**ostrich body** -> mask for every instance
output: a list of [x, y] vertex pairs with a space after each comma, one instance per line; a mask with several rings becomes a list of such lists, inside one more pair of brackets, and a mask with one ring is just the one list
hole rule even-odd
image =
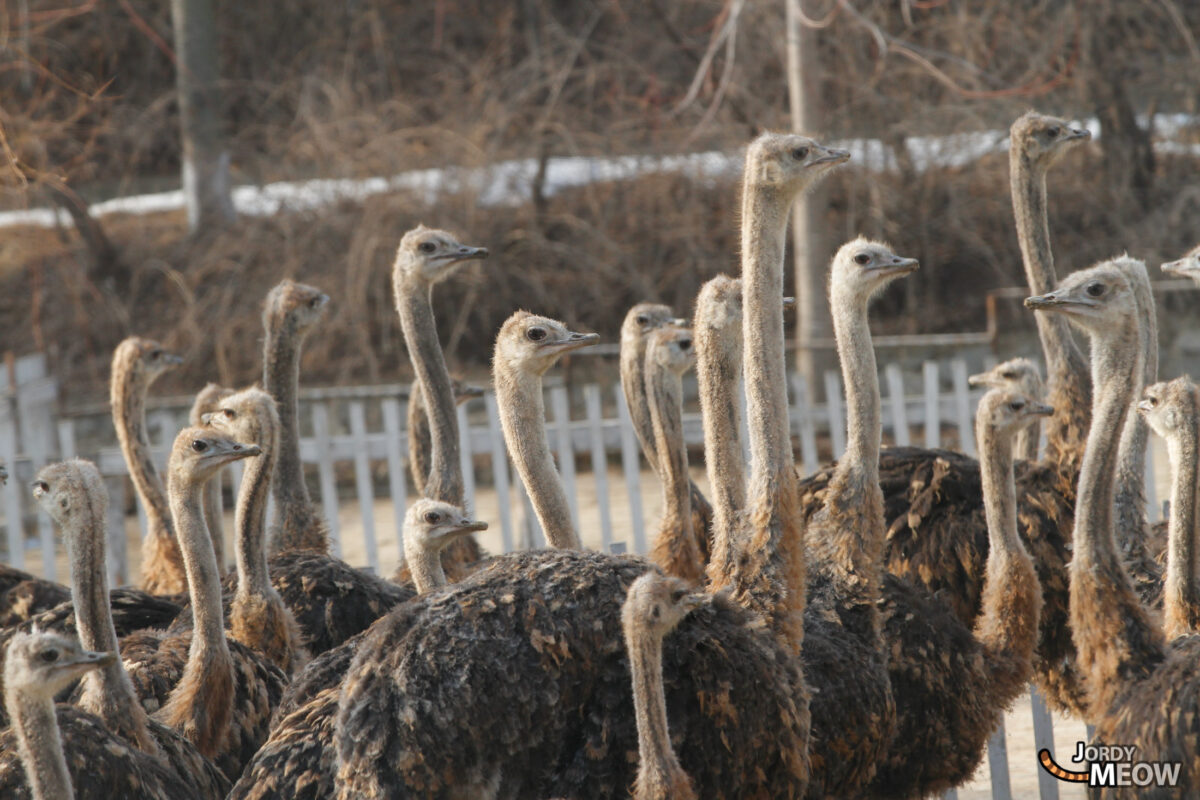
[[[1045, 387], [1038, 366], [1028, 358], [1014, 358], [997, 365], [985, 372], [969, 376], [968, 381], [969, 386], [993, 389], [1002, 389], [1022, 394], [1028, 398], [1041, 399], [1045, 394]], [[1041, 427], [1040, 423], [1034, 422], [1018, 431], [1014, 444], [1014, 457], [1033, 463], [1037, 461], [1040, 442]]]
[[1190, 379], [1183, 377], [1147, 387], [1137, 409], [1157, 434], [1166, 441], [1173, 474], [1168, 539], [1167, 571], [1163, 594], [1163, 613], [1164, 631], [1169, 641], [1200, 632], [1200, 587], [1197, 583], [1197, 545], [1200, 493], [1200, 393]]
[[[413, 382], [410, 392], [407, 415], [407, 429], [410, 473], [416, 493], [423, 496], [431, 472], [432, 442], [428, 408], [419, 382]], [[478, 387], [468, 385], [456, 378], [450, 378], [455, 405], [461, 405], [474, 398], [482, 397], [485, 391]]]
[[[283, 800], [314, 800], [334, 796], [336, 771], [333, 728], [341, 679], [361, 639], [360, 635], [315, 659], [288, 690], [278, 709], [270, 737], [256, 754], [230, 795], [231, 800], [276, 798]], [[447, 584], [439, 553], [460, 536], [486, 529], [487, 523], [468, 519], [459, 508], [427, 498], [417, 500], [406, 512], [403, 535], [407, 557], [418, 592], [424, 594], [438, 590]]]
[[97, 717], [74, 707], [54, 704], [54, 696], [91, 670], [110, 665], [115, 654], [86, 651], [74, 640], [49, 632], [21, 633], [11, 638], [5, 661], [5, 703], [14, 726], [0, 733], [0, 796], [17, 800], [109, 800], [120, 797], [135, 800], [204, 800], [220, 795], [205, 795], [199, 788], [170, 771], [161, 760], [144, 753], [111, 732]]
[[[621, 385], [636, 435], [649, 466], [661, 475], [658, 450], [650, 416], [649, 399], [645, 375], [645, 353], [648, 337], [653, 331], [665, 326], [684, 327], [687, 320], [674, 317], [671, 308], [662, 304], [642, 303], [630, 308], [621, 326], [619, 357]], [[712, 508], [698, 487], [688, 479], [693, 534], [703, 563], [707, 563], [711, 547], [709, 532], [712, 524]]]
[[286, 682], [283, 672], [246, 646], [227, 640], [222, 615], [220, 582], [202, 512], [203, 483], [216, 470], [233, 461], [261, 454], [258, 445], [243, 445], [205, 428], [186, 428], [175, 438], [169, 465], [172, 513], [184, 552], [195, 629], [137, 633], [121, 641], [121, 654], [139, 696], [160, 722], [179, 731], [226, 774], [236, 776], [266, 737], [270, 717]]
[[168, 369], [181, 363], [183, 359], [167, 352], [156, 342], [138, 337], [130, 337], [121, 342], [115, 350], [112, 363], [110, 400], [114, 425], [132, 480], [146, 512], [147, 532], [142, 545], [141, 575], [143, 588], [157, 594], [177, 594], [187, 591], [187, 580], [164, 489], [153, 462], [146, 428], [145, 411], [146, 396], [151, 383]]
[[682, 580], [647, 573], [632, 583], [622, 610], [622, 621], [626, 650], [629, 655], [639, 746], [639, 769], [632, 793], [634, 800], [696, 800], [697, 795], [687, 775], [681, 767], [670, 740], [662, 670], [662, 641], [687, 614], [705, 602], [706, 596], [690, 593]]
[[[402, 236], [393, 268], [393, 289], [396, 308], [409, 355], [424, 401], [427, 405], [431, 440], [428, 480], [423, 492], [426, 496], [461, 507], [465, 505], [465, 500], [460, 455], [459, 433], [451, 381], [437, 333], [431, 302], [433, 287], [453, 274], [467, 261], [488, 258], [488, 249], [463, 245], [449, 233], [420, 225]], [[456, 578], [481, 559], [482, 555], [474, 539], [466, 535], [443, 553], [443, 561], [451, 578]]]
[[[214, 551], [219, 568], [223, 575], [227, 568], [224, 553], [224, 539], [221, 494], [221, 472], [219, 472], [205, 485], [204, 496], [204, 508], [205, 520], [212, 539]], [[189, 413], [189, 426], [194, 427], [202, 426], [205, 415], [218, 411], [222, 402], [234, 393], [233, 389], [210, 382], [196, 395]]]
[[[1177, 785], [1170, 790], [1171, 796], [1191, 796], [1200, 790], [1200, 756], [1193, 744], [1200, 733], [1200, 675], [1196, 668], [1200, 639], [1190, 635], [1167, 646], [1161, 630], [1140, 602], [1123, 565], [1114, 533], [1114, 500], [1120, 435], [1142, 373], [1136, 293], [1122, 268], [1108, 262], [1070, 275], [1054, 292], [1029, 298], [1026, 304], [1043, 312], [1059, 312], [1084, 329], [1092, 341], [1093, 384], [1096, 388], [1088, 443], [1080, 476], [1071, 572], [1070, 613], [1079, 666], [1088, 679], [1088, 721], [1096, 726], [1095, 742], [1137, 746], [1137, 760], [1182, 762]], [[1102, 791], [1102, 798], [1142, 795], [1142, 789]]]
[[663, 517], [649, 558], [667, 573], [698, 584], [704, 575], [704, 561], [693, 534], [693, 517], [690, 506], [690, 484], [687, 473], [687, 455], [682, 426], [682, 374], [694, 364], [691, 332], [685, 329], [659, 328], [651, 333], [646, 344], [645, 385], [656, 447], [657, 467], [663, 487]]

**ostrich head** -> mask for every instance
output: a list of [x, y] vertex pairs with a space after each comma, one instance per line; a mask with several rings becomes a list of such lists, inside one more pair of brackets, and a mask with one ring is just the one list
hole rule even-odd
[[112, 664], [116, 659], [116, 653], [103, 653], [84, 650], [77, 640], [54, 633], [40, 631], [35, 628], [32, 632], [17, 632], [9, 643], [4, 672], [6, 692], [24, 692], [44, 701], [52, 701], [54, 696], [88, 671]]
[[470, 533], [486, 530], [489, 523], [468, 518], [461, 509], [451, 504], [427, 498], [421, 498], [414, 502], [407, 511], [404, 524], [404, 533], [406, 550], [412, 545], [421, 550], [437, 553], [457, 538]]
[[1186, 422], [1194, 420], [1200, 408], [1200, 397], [1195, 384], [1185, 375], [1170, 381], [1160, 382], [1147, 387], [1137, 407], [1155, 433], [1164, 439], [1168, 439], [1182, 430]]
[[285, 332], [304, 335], [319, 322], [330, 297], [317, 288], [285, 279], [269, 292], [265, 301], [263, 317], [264, 327], [269, 331]]
[[398, 248], [394, 266], [394, 275], [396, 279], [418, 280], [430, 285], [437, 283], [453, 274], [466, 261], [484, 259], [490, 254], [487, 248], [467, 246], [461, 243], [451, 234], [443, 230], [431, 229], [421, 225], [404, 235]]
[[916, 259], [897, 256], [888, 245], [860, 237], [841, 247], [833, 259], [830, 280], [831, 291], [851, 291], [856, 299], [866, 302], [897, 278], [907, 275], [918, 269], [919, 263]]
[[756, 185], [775, 187], [785, 191], [799, 192], [838, 165], [851, 159], [848, 151], [830, 148], [806, 136], [795, 134], [767, 132], [761, 135], [749, 145], [746, 158], [746, 180]]
[[1053, 408], [1021, 393], [1001, 388], [995, 388], [987, 392], [981, 400], [975, 416], [980, 423], [1003, 434], [1013, 434], [1035, 421], [1040, 417], [1047, 417], [1053, 414]]
[[161, 344], [153, 340], [137, 337], [129, 337], [119, 344], [114, 354], [113, 364], [114, 372], [119, 371], [131, 376], [134, 382], [146, 388], [166, 371], [175, 367], [182, 363], [182, 358], [165, 350]]
[[563, 323], [525, 311], [517, 311], [504, 323], [497, 338], [494, 354], [494, 365], [505, 365], [514, 373], [542, 375], [565, 353], [595, 344], [599, 341], [599, 335], [594, 333], [579, 333], [570, 331]]
[[1162, 264], [1161, 268], [1163, 272], [1172, 273], [1185, 277], [1189, 277], [1195, 281], [1200, 282], [1200, 244], [1191, 250], [1180, 259]]
[[1065, 120], [1030, 111], [1016, 120], [1011, 127], [1010, 133], [1013, 152], [1018, 154], [1032, 166], [1047, 168], [1077, 145], [1090, 140], [1091, 134], [1087, 129], [1071, 127]]

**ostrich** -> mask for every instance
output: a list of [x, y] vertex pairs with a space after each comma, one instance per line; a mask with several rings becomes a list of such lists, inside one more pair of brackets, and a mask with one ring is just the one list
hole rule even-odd
[[[432, 443], [428, 410], [419, 382], [414, 382], [410, 390], [407, 418], [407, 429], [410, 470], [415, 490], [420, 495], [424, 495], [431, 468]], [[482, 397], [484, 393], [483, 388], [468, 385], [456, 378], [451, 378], [451, 384], [455, 405], [461, 405], [472, 399]]]
[[249, 389], [227, 397], [223, 402], [219, 412], [206, 415], [211, 428], [237, 441], [256, 442], [264, 452], [247, 460], [235, 513], [236, 547], [236, 591], [228, 607], [229, 636], [263, 656], [287, 675], [293, 674], [307, 661], [308, 655], [296, 620], [272, 585], [266, 552], [266, 502], [271, 489], [272, 475], [277, 458], [280, 424], [274, 399], [261, 389]]
[[1190, 278], [1200, 286], [1200, 244], [1178, 260], [1161, 264], [1162, 272], [1171, 273]]
[[[642, 303], [630, 308], [621, 326], [619, 357], [621, 384], [632, 424], [649, 466], [660, 474], [659, 458], [648, 405], [649, 400], [645, 382], [645, 353], [647, 338], [654, 330], [666, 326], [685, 327], [688, 321], [674, 317], [671, 308], [660, 304]], [[709, 533], [712, 522], [712, 508], [698, 487], [688, 479], [693, 534], [703, 562], [707, 564], [711, 545]]]
[[[488, 258], [487, 248], [462, 245], [448, 232], [419, 226], [402, 236], [393, 269], [393, 287], [395, 303], [405, 341], [424, 402], [428, 404], [431, 447], [425, 495], [458, 506], [465, 506], [457, 420], [451, 383], [434, 321], [431, 300], [434, 285], [452, 275], [467, 261]], [[479, 562], [482, 555], [473, 537], [465, 536], [443, 552], [443, 561], [452, 580], [467, 571], [467, 565]]]
[[412, 596], [412, 590], [355, 569], [328, 554], [326, 524], [309, 500], [300, 459], [297, 403], [300, 344], [319, 320], [329, 297], [312, 287], [285, 280], [269, 293], [265, 305], [264, 389], [276, 399], [280, 423], [279, 449], [272, 486], [279, 520], [274, 543], [281, 549], [267, 561], [273, 585], [297, 621], [310, 652], [316, 656], [364, 630], [389, 609]]
[[149, 386], [165, 371], [183, 362], [181, 358], [167, 352], [156, 342], [138, 337], [128, 337], [117, 346], [112, 363], [110, 396], [114, 426], [134, 484], [146, 512], [148, 529], [143, 544], [141, 571], [143, 588], [157, 594], [178, 594], [186, 591], [187, 583], [182, 557], [173, 527], [165, 491], [153, 463], [146, 431], [145, 402]]
[[[1137, 746], [1137, 760], [1181, 762], [1182, 766], [1171, 796], [1191, 796], [1200, 790], [1200, 756], [1193, 744], [1200, 733], [1199, 675], [1196, 668], [1200, 639], [1188, 636], [1168, 646], [1161, 630], [1139, 601], [1123, 565], [1115, 539], [1113, 514], [1119, 439], [1142, 372], [1136, 293], [1123, 269], [1109, 262], [1070, 275], [1052, 292], [1026, 299], [1026, 305], [1041, 312], [1062, 314], [1085, 331], [1092, 341], [1093, 419], [1079, 481], [1070, 592], [1071, 625], [1080, 667], [1088, 677], [1088, 721], [1095, 726], [1097, 743]], [[1133, 796], [1139, 789], [1122, 795], [1118, 791], [1101, 796]]]
[[[33, 493], [39, 504], [59, 525], [70, 558], [73, 605], [80, 645], [90, 650], [116, 652], [118, 643], [107, 587], [106, 522], [108, 496], [98, 470], [93, 463], [77, 459], [43, 467], [33, 484]], [[113, 734], [135, 748], [159, 759], [204, 797], [221, 799], [228, 790], [228, 780], [178, 732], [148, 717], [138, 700], [121, 660], [114, 659], [84, 677], [74, 705], [94, 715]]]
[[1137, 409], [1159, 436], [1166, 440], [1173, 474], [1168, 540], [1169, 546], [1167, 573], [1163, 593], [1163, 614], [1165, 634], [1169, 640], [1200, 632], [1200, 588], [1197, 584], [1197, 536], [1200, 532], [1197, 509], [1200, 474], [1200, 393], [1190, 379], [1182, 377], [1169, 382], [1157, 383], [1146, 388]]
[[172, 512], [184, 554], [195, 628], [165, 632], [140, 632], [121, 640], [121, 654], [144, 706], [154, 710], [157, 720], [179, 731], [227, 775], [236, 776], [265, 739], [272, 710], [278, 702], [287, 679], [277, 667], [247, 647], [227, 640], [222, 618], [220, 582], [202, 512], [203, 484], [216, 470], [236, 460], [261, 455], [258, 445], [243, 445], [205, 428], [186, 428], [176, 437], [170, 457], [168, 478]]
[[704, 573], [704, 562], [692, 532], [693, 517], [690, 506], [690, 483], [687, 478], [687, 455], [682, 426], [682, 374], [694, 364], [691, 332], [685, 329], [670, 327], [653, 330], [646, 343], [644, 378], [655, 444], [657, 466], [663, 489], [663, 518], [649, 558], [666, 572], [695, 583], [700, 581]]
[[629, 656], [639, 748], [639, 769], [632, 793], [634, 800], [695, 800], [697, 796], [673, 749], [668, 730], [668, 718], [662, 671], [663, 639], [693, 610], [709, 599], [703, 594], [689, 593], [687, 585], [681, 580], [662, 576], [652, 572], [639, 577], [631, 586], [622, 609], [622, 624], [626, 650]]
[[[334, 777], [336, 772], [333, 730], [341, 678], [362, 634], [315, 659], [289, 688], [279, 706], [270, 736], [250, 762], [230, 795], [230, 800], [277, 798], [281, 800], [316, 800], [333, 796], [335, 792]], [[403, 535], [407, 557], [417, 589], [422, 594], [436, 591], [447, 584], [440, 558], [440, 551], [460, 536], [486, 529], [487, 523], [469, 520], [459, 508], [427, 498], [417, 500], [406, 513]]]
[[[969, 386], [996, 389], [1005, 389], [1019, 393], [1031, 398], [1042, 398], [1046, 392], [1038, 366], [1028, 358], [1014, 358], [997, 365], [985, 372], [969, 376], [968, 381]], [[1017, 458], [1031, 462], [1037, 461], [1040, 442], [1041, 425], [1035, 422], [1020, 430], [1016, 435], [1014, 447], [1014, 454]]]
[[[205, 485], [204, 496], [204, 511], [206, 524], [210, 532], [219, 569], [224, 574], [227, 569], [224, 553], [224, 539], [221, 494], [221, 473], [219, 472]], [[217, 411], [224, 400], [234, 393], [233, 389], [210, 382], [196, 395], [189, 413], [189, 425], [193, 427], [202, 426], [204, 415]]]
[[[60, 584], [42, 579], [8, 565], [0, 564], [0, 630], [16, 625], [42, 611], [60, 604], [69, 598], [69, 590]], [[0, 465], [0, 485], [7, 483], [8, 473], [5, 466]]]

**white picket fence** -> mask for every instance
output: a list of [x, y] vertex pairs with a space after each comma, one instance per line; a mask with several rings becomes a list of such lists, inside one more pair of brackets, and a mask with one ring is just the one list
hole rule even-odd
[[[389, 386], [313, 389], [301, 391], [301, 458], [316, 474], [314, 498], [322, 504], [336, 553], [353, 549], [375, 571], [391, 572], [392, 563], [380, 563], [381, 540], [397, 552], [409, 493], [405, 417], [408, 386]], [[98, 429], [112, 439], [106, 408], [59, 418], [55, 414], [56, 385], [37, 356], [17, 360], [8, 371], [0, 370], [0, 456], [12, 476], [0, 495], [8, 563], [23, 568], [28, 551], [39, 552], [43, 575], [54, 579], [57, 542], [51, 521], [35, 509], [27, 487], [37, 467], [57, 459], [80, 455], [96, 461], [110, 491], [110, 573], [115, 584], [129, 581], [125, 528], [127, 469], [116, 445], [79, 449], [76, 442], [95, 441]], [[640, 451], [619, 384], [570, 387], [559, 384], [546, 388], [549, 440], [557, 458], [574, 522], [579, 526], [582, 498], [594, 498], [599, 537], [592, 545], [608, 551], [648, 551]], [[885, 438], [895, 443], [957, 448], [974, 456], [973, 415], [981, 392], [967, 387], [967, 362], [957, 358], [944, 363], [924, 362], [918, 374], [906, 374], [898, 364], [887, 364], [881, 376]], [[544, 544], [524, 489], [511, 471], [493, 393], [458, 407], [464, 481], [469, 505], [482, 491], [494, 495], [495, 515], [503, 553]], [[790, 413], [799, 466], [807, 475], [846, 447], [840, 375], [832, 371], [823, 376], [828, 404], [811, 404], [809, 386], [797, 375], [791, 379]], [[170, 441], [186, 421], [189, 397], [152, 405], [147, 417], [155, 460], [164, 467]], [[1000, 729], [987, 747], [992, 799], [1012, 798], [1004, 730]], [[1053, 730], [1049, 713], [1034, 691], [1031, 710], [1036, 748], [1053, 747]], [[692, 383], [685, 397], [684, 434], [691, 447], [702, 445], [702, 430]], [[346, 502], [358, 503], [359, 530], [342, 530], [338, 510]], [[1041, 800], [1058, 798], [1058, 783], [1039, 770]], [[1150, 468], [1147, 489], [1152, 517], [1156, 517], [1159, 505]], [[391, 499], [391, 519], [378, 520], [376, 500]], [[620, 485], [610, 485], [610, 458], [619, 459]], [[242, 474], [236, 464], [228, 476], [232, 497]], [[145, 533], [145, 515], [138, 504], [141, 529]]]

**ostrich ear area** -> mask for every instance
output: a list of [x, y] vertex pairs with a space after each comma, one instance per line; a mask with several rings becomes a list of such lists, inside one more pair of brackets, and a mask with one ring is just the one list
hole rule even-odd
[[781, 171], [776, 163], [767, 161], [759, 165], [759, 181], [763, 183], [770, 184], [778, 183], [781, 179]]

